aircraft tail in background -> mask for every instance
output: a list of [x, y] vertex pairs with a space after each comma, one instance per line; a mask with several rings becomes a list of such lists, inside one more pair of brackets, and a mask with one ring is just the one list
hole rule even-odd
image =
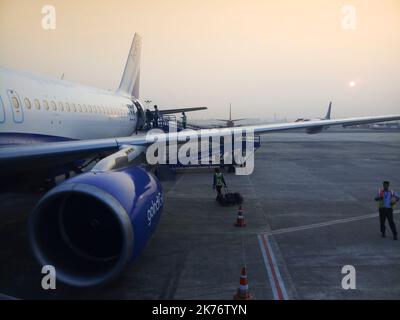
[[330, 102], [329, 105], [327, 113], [324, 119], [327, 120], [331, 119], [331, 112], [332, 102]]
[[140, 74], [140, 68], [141, 52], [142, 40], [140, 36], [136, 33], [135, 33], [128, 56], [127, 60], [122, 77], [117, 93], [126, 96], [132, 96], [139, 99]]

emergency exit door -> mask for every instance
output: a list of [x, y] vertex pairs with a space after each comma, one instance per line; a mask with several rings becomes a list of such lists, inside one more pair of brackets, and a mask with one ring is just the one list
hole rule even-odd
[[23, 110], [23, 109], [20, 98], [15, 90], [7, 90], [7, 93], [9, 98], [10, 106], [12, 110], [13, 117], [13, 121], [16, 123], [22, 123], [24, 119]]

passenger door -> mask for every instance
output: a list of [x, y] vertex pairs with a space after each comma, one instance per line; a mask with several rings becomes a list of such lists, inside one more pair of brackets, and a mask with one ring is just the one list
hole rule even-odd
[[23, 107], [20, 99], [16, 91], [14, 90], [7, 90], [7, 93], [9, 98], [11, 109], [12, 109], [13, 119], [15, 123], [22, 123], [24, 119], [23, 111]]
[[128, 105], [129, 113], [129, 118], [132, 122], [135, 118], [135, 110], [134, 105]]

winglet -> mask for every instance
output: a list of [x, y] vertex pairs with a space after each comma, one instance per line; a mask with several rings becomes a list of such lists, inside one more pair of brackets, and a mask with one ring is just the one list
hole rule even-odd
[[332, 102], [330, 102], [329, 105], [327, 113], [325, 117], [325, 120], [327, 120], [331, 119], [331, 110]]
[[132, 96], [138, 99], [139, 95], [140, 75], [141, 45], [142, 41], [140, 36], [136, 33], [135, 33], [131, 46], [127, 60], [119, 87], [117, 91], [119, 94]]

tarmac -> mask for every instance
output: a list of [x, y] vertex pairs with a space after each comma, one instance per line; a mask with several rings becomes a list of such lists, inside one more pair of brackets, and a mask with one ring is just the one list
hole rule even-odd
[[[254, 173], [249, 176], [237, 176], [232, 173], [225, 173], [225, 178], [231, 191], [241, 192], [245, 200], [243, 204], [246, 228], [234, 227], [237, 215], [237, 207], [220, 207], [215, 200], [215, 192], [212, 188], [212, 171], [207, 169], [178, 171], [175, 181], [163, 181], [165, 207], [157, 230], [140, 258], [128, 267], [119, 279], [103, 287], [90, 289], [75, 289], [58, 282], [55, 290], [43, 290], [41, 286], [42, 272], [31, 255], [26, 235], [26, 218], [41, 194], [0, 194], [0, 294], [7, 298], [33, 299], [232, 299], [238, 288], [241, 267], [246, 264], [250, 291], [254, 299], [400, 299], [400, 241], [393, 241], [389, 229], [386, 238], [380, 238], [376, 204], [373, 199], [383, 180], [390, 180], [393, 188], [400, 193], [400, 132], [359, 132], [352, 130], [328, 131], [316, 135], [308, 135], [304, 133], [279, 133], [262, 136], [261, 148], [256, 152]], [[356, 289], [342, 289], [342, 268], [347, 265], [354, 266], [356, 273]], [[400, 229], [399, 210], [394, 218]]]

